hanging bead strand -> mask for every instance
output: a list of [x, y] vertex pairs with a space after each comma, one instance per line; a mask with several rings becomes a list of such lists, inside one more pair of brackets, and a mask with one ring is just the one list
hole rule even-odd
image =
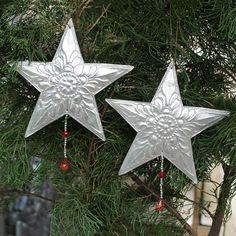
[[64, 159], [61, 161], [59, 166], [62, 171], [68, 171], [70, 168], [70, 163], [67, 156], [67, 142], [69, 135], [69, 131], [68, 133], [67, 126], [68, 114], [65, 115], [64, 128], [63, 136], [64, 142]]
[[63, 139], [64, 137], [64, 158], [67, 158], [67, 141], [69, 134], [67, 130], [67, 122], [68, 116], [66, 113], [65, 117], [64, 128]]
[[163, 199], [163, 175], [164, 171], [163, 173], [163, 168], [164, 158], [162, 154], [161, 156], [161, 168], [160, 169], [162, 170], [158, 173], [160, 180], [160, 198]]
[[165, 172], [164, 171], [164, 157], [162, 152], [161, 155], [161, 160], [160, 158], [161, 162], [160, 171], [158, 174], [158, 175], [160, 179], [160, 198], [156, 205], [156, 209], [158, 212], [162, 212], [165, 208], [165, 206], [163, 198], [163, 185], [164, 179], [166, 176]]

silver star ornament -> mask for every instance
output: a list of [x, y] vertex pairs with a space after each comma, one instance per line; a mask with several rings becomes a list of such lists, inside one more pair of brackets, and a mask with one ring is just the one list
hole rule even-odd
[[104, 134], [95, 99], [95, 95], [113, 82], [133, 69], [133, 67], [128, 65], [103, 64], [93, 63], [84, 63], [77, 40], [74, 26], [72, 20], [69, 20], [66, 28], [52, 62], [32, 62], [24, 61], [17, 64], [16, 70], [31, 84], [40, 92], [40, 95], [26, 131], [25, 137], [28, 137], [52, 122], [67, 114], [103, 140], [105, 140]]
[[191, 179], [196, 184], [197, 180], [192, 151], [191, 138], [203, 131], [225, 117], [230, 112], [226, 111], [197, 107], [183, 106], [177, 81], [177, 77], [174, 64], [171, 62], [157, 90], [155, 95], [150, 103], [133, 101], [110, 99], [105, 99], [135, 130], [137, 134], [130, 148], [120, 169], [119, 174], [122, 175], [155, 158], [162, 155], [166, 158]]

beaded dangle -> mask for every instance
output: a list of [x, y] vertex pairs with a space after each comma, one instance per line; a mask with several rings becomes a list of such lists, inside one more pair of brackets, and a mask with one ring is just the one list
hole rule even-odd
[[67, 124], [68, 114], [65, 115], [64, 127], [64, 131], [62, 135], [64, 140], [64, 159], [60, 162], [59, 167], [62, 171], [68, 171], [70, 168], [70, 161], [68, 160], [67, 153], [67, 142], [69, 135], [69, 133], [67, 129]]
[[159, 173], [158, 171], [158, 176], [160, 179], [160, 198], [158, 202], [156, 204], [156, 209], [158, 212], [162, 212], [165, 208], [165, 206], [163, 198], [163, 182], [165, 181], [163, 181], [166, 176], [166, 172], [165, 174], [163, 167], [164, 163], [164, 157], [162, 152], [161, 157], [161, 165]]

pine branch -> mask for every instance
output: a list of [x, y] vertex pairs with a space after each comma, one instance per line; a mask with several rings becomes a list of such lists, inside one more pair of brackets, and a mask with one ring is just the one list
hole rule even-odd
[[[216, 194], [212, 194], [210, 193], [205, 191], [196, 185], [191, 185], [193, 186], [197, 189], [201, 191], [200, 192], [212, 197], [217, 198]], [[217, 182], [217, 184], [218, 184], [218, 183]]]
[[[91, 163], [92, 155], [95, 149], [96, 145], [95, 143], [96, 137], [94, 134], [90, 143], [87, 159], [87, 165], [89, 170], [89, 167]], [[100, 115], [101, 123], [103, 120], [103, 119], [108, 107], [108, 103], [105, 103], [103, 107], [102, 111]], [[115, 90], [113, 89], [109, 97], [108, 97], [109, 99], [113, 97]]]
[[[183, 226], [185, 229], [190, 235], [197, 236], [197, 234], [192, 228], [184, 219], [178, 211], [171, 206], [171, 202], [170, 204], [167, 200], [164, 200], [165, 205], [168, 211], [172, 213], [178, 220]], [[157, 194], [156, 194], [154, 190], [152, 189], [141, 180], [140, 179], [139, 177], [132, 173], [131, 176], [132, 180], [140, 186], [143, 187], [144, 190], [149, 193], [157, 200], [161, 199], [159, 198], [161, 197]]]
[[[180, 199], [185, 200], [194, 204], [195, 205], [199, 205], [199, 203], [193, 200], [186, 197], [186, 196], [179, 194], [181, 195], [175, 196]], [[209, 209], [203, 206], [201, 206], [202, 209], [207, 212], [209, 216], [213, 219], [214, 216]]]
[[[180, 89], [184, 88], [184, 96], [190, 104], [199, 105], [207, 103], [211, 106], [213, 97], [217, 94], [224, 96], [235, 80], [233, 75], [236, 73], [235, 56], [236, 47], [235, 43], [236, 33], [234, 25], [230, 21], [236, 8], [232, 3], [223, 3], [214, 0], [204, 1], [191, 1], [187, 6], [185, 1], [175, 1], [171, 2], [158, 0], [153, 4], [146, 4], [146, 0], [140, 0], [138, 5], [131, 1], [111, 1], [76, 0], [55, 2], [39, 1], [31, 1], [24, 1], [20, 6], [16, 0], [0, 2], [0, 10], [1, 14], [0, 47], [1, 101], [0, 116], [2, 121], [0, 125], [6, 126], [0, 133], [1, 166], [0, 177], [3, 184], [11, 186], [16, 189], [8, 189], [8, 195], [31, 195], [49, 201], [55, 202], [39, 194], [20, 190], [22, 185], [29, 182], [31, 176], [28, 170], [28, 161], [26, 156], [34, 156], [42, 153], [41, 148], [46, 140], [55, 140], [55, 142], [49, 142], [47, 149], [53, 151], [43, 155], [47, 156], [47, 160], [55, 160], [55, 152], [60, 149], [61, 141], [55, 139], [56, 123], [50, 127], [47, 138], [39, 133], [31, 139], [26, 152], [25, 147], [25, 142], [21, 141], [21, 133], [27, 122], [25, 116], [30, 116], [30, 112], [35, 105], [35, 94], [30, 92], [35, 90], [16, 81], [6, 65], [8, 61], [21, 61], [27, 59], [39, 61], [51, 59], [58, 41], [68, 19], [72, 14], [75, 26], [82, 34], [81, 50], [85, 47], [94, 49], [93, 53], [98, 61], [132, 62], [136, 67], [130, 80], [125, 80], [119, 88], [118, 96], [146, 100], [151, 97], [154, 88], [157, 84], [157, 78], [165, 69], [170, 55], [173, 56], [179, 69], [178, 74]], [[104, 157], [111, 156], [114, 152], [122, 154], [127, 147], [127, 142], [113, 135], [111, 141], [109, 151], [106, 144], [99, 146], [100, 142], [97, 137], [91, 135], [91, 139], [83, 143], [83, 150], [87, 150], [87, 158], [85, 167], [88, 171], [84, 177], [75, 169], [67, 175], [50, 169], [53, 179], [53, 183], [56, 189], [66, 192], [56, 208], [52, 215], [59, 226], [54, 235], [95, 235], [103, 228], [104, 232], [118, 232], [119, 225], [111, 225], [117, 218], [117, 211], [125, 219], [127, 213], [134, 214], [133, 210], [127, 209], [127, 199], [115, 198], [121, 190], [116, 177], [110, 173], [117, 162], [116, 158], [110, 158], [109, 164]], [[212, 132], [215, 138], [201, 141], [201, 149], [197, 150], [202, 157], [198, 165], [199, 175], [203, 175], [210, 165], [217, 164], [222, 158], [229, 166], [231, 175], [224, 179], [216, 213], [213, 218], [212, 231], [217, 232], [227, 213], [227, 208], [232, 195], [236, 192], [236, 185], [230, 181], [236, 176], [231, 171], [236, 169], [235, 159], [235, 132], [236, 116], [232, 112], [230, 120], [221, 122], [221, 129], [216, 125], [217, 132], [209, 129], [205, 134]], [[191, 228], [178, 213], [171, 201], [166, 204], [167, 209], [182, 223], [187, 231], [194, 235]], [[136, 179], [141, 189], [157, 199], [159, 197], [149, 185]], [[229, 97], [230, 103], [226, 102], [219, 103], [220, 108], [231, 111], [235, 110], [235, 101]], [[118, 117], [114, 117], [115, 121], [106, 126], [110, 129], [111, 134], [115, 134], [114, 129], [118, 128], [116, 124]], [[39, 168], [42, 184], [47, 176], [46, 168]], [[101, 109], [101, 121], [108, 106], [106, 103]], [[125, 134], [130, 141], [134, 135], [121, 132], [121, 137]], [[179, 192], [183, 190], [182, 185], [178, 185]], [[14, 21], [14, 25], [9, 24], [9, 19]], [[178, 193], [173, 193], [172, 197], [178, 197]], [[90, 194], [91, 198], [87, 201], [86, 196]], [[206, 213], [208, 209], [200, 205]], [[21, 21], [17, 20], [18, 16], [22, 16]], [[196, 142], [196, 148], [199, 143], [200, 137]], [[106, 195], [112, 190], [112, 196]], [[96, 162], [92, 161], [96, 154]], [[174, 187], [179, 183], [173, 183]], [[79, 187], [76, 182], [80, 181]]]

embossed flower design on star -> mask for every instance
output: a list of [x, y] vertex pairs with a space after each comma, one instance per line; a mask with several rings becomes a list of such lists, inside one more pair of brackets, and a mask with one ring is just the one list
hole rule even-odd
[[30, 62], [26, 61], [18, 63], [17, 70], [20, 74], [40, 92], [40, 95], [26, 131], [25, 137], [28, 137], [52, 122], [67, 114], [69, 115], [104, 141], [105, 139], [104, 134], [97, 107], [95, 99], [95, 95], [113, 82], [133, 69], [133, 67], [128, 65], [105, 64], [95, 63], [84, 63], [77, 40], [72, 19], [68, 23], [52, 62]]
[[130, 148], [120, 169], [119, 174], [124, 174], [153, 159], [159, 156], [163, 155], [195, 183], [197, 183], [197, 180], [193, 157], [191, 142], [191, 138], [225, 117], [230, 113], [226, 111], [197, 107], [183, 106], [179, 90], [175, 68], [173, 63], [171, 63], [166, 72], [151, 103], [111, 99], [107, 99], [107, 102], [138, 132]]

